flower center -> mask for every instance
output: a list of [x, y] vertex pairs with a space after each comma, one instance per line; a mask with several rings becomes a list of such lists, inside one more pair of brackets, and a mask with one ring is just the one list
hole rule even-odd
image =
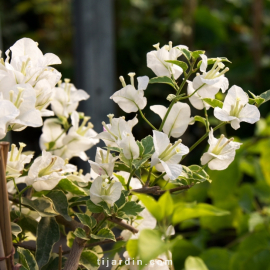
[[[82, 136], [84, 136], [88, 130], [93, 128], [94, 127], [92, 123], [91, 122], [87, 122], [91, 119], [91, 117], [85, 116], [82, 123], [81, 124], [77, 131], [78, 134]], [[88, 124], [87, 125], [87, 126], [84, 125]]]
[[222, 134], [219, 139], [216, 145], [212, 151], [213, 154], [218, 155], [222, 152], [222, 151], [230, 142], [234, 140], [234, 138], [231, 138], [224, 143], [222, 145], [222, 142], [225, 136]]
[[39, 171], [38, 176], [39, 177], [46, 176], [44, 175], [49, 175], [54, 172], [59, 172], [63, 170], [61, 169], [55, 170], [51, 170], [53, 166], [54, 166], [57, 159], [57, 157], [53, 157], [49, 165], [41, 170]]
[[24, 100], [22, 97], [23, 93], [25, 89], [20, 87], [16, 88], [18, 89], [18, 94], [16, 99], [14, 102], [14, 91], [12, 90], [9, 91], [10, 99], [11, 102], [18, 108], [20, 107]]
[[238, 117], [240, 113], [244, 106], [245, 105], [240, 105], [240, 99], [238, 96], [234, 105], [231, 105], [230, 115], [233, 116]]
[[[211, 70], [208, 72], [206, 74], [204, 78], [207, 79], [214, 79], [219, 77], [229, 71], [229, 69], [227, 66], [224, 70], [225, 65], [221, 62], [223, 60], [219, 58], [217, 58], [217, 59]], [[221, 69], [222, 71], [219, 74], [219, 72]]]
[[178, 145], [183, 141], [180, 139], [173, 145], [170, 143], [166, 148], [158, 157], [160, 159], [166, 162], [167, 161], [172, 157], [177, 154], [180, 154], [181, 150], [181, 149]]

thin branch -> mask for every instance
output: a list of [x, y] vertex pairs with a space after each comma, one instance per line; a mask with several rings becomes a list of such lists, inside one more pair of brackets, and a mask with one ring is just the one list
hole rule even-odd
[[[115, 243], [115, 241], [111, 240], [102, 240], [104, 241], [100, 241], [93, 243], [91, 243], [85, 246], [85, 248], [92, 247], [100, 245], [102, 245], [110, 243]], [[121, 236], [120, 236], [116, 238], [116, 242], [118, 241], [122, 241], [124, 238]], [[64, 255], [70, 253], [70, 250], [66, 250], [65, 252], [64, 250], [62, 254]]]
[[120, 226], [123, 228], [124, 228], [130, 231], [134, 234], [138, 233], [138, 230], [130, 225], [126, 223], [125, 223], [120, 219], [116, 217], [109, 217], [107, 220]]
[[139, 189], [135, 189], [131, 190], [131, 192], [147, 194], [159, 195], [163, 194], [168, 191], [171, 193], [173, 193], [180, 190], [185, 190], [190, 188], [194, 185], [183, 185], [185, 186], [181, 186], [174, 188], [166, 190], [160, 190], [162, 189], [158, 186], [148, 187], [144, 187]]

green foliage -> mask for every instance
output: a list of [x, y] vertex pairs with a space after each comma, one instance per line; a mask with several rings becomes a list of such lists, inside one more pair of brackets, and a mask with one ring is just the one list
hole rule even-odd
[[90, 228], [91, 229], [92, 229], [96, 226], [97, 222], [94, 217], [90, 216], [86, 214], [78, 213], [76, 213], [76, 215], [79, 219], [82, 224]]
[[216, 99], [204, 98], [203, 101], [210, 105], [210, 106], [214, 108], [217, 107], [222, 108], [223, 106], [223, 102], [219, 100]]
[[188, 66], [185, 62], [176, 60], [168, 60], [165, 62], [171, 63], [178, 66], [182, 68], [184, 72], [188, 69]]
[[18, 246], [17, 251], [19, 255], [19, 258], [21, 263], [24, 268], [24, 269], [31, 270], [39, 270], [39, 268], [36, 261], [34, 257], [30, 251], [20, 247], [19, 248]]
[[95, 234], [91, 234], [91, 237], [94, 239], [104, 240], [108, 239], [111, 240], [116, 241], [114, 233], [108, 228], [102, 228], [102, 229], [98, 231], [98, 233], [94, 235]]
[[194, 257], [190, 256], [186, 259], [185, 266], [185, 270], [209, 270], [204, 263], [203, 260], [198, 257]]
[[175, 88], [174, 83], [172, 79], [166, 76], [161, 76], [163, 77], [155, 77], [150, 79], [149, 83], [152, 84], [157, 84], [155, 83], [162, 84], [167, 84], [173, 87], [174, 88]]
[[42, 217], [38, 225], [37, 236], [36, 260], [39, 268], [47, 264], [50, 258], [53, 246], [59, 240], [60, 236], [59, 227], [57, 222], [56, 222], [54, 217]]
[[79, 263], [85, 267], [86, 269], [91, 270], [95, 270], [99, 268], [98, 261], [98, 254], [91, 250], [84, 250], [81, 255]]
[[23, 232], [22, 231], [22, 228], [17, 224], [13, 222], [11, 222], [11, 226], [12, 234], [16, 236], [17, 237], [19, 233]]
[[63, 179], [58, 183], [57, 187], [61, 188], [64, 191], [66, 191], [70, 192], [75, 195], [84, 196], [88, 195], [86, 191], [82, 188], [81, 188], [72, 181], [68, 179]]
[[86, 240], [90, 240], [90, 239], [86, 233], [84, 229], [80, 228], [76, 228], [75, 232], [74, 230], [74, 235], [79, 238]]

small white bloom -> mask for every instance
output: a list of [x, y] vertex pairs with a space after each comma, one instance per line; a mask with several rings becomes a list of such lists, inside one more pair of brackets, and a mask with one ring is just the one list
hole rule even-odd
[[260, 117], [260, 113], [257, 107], [253, 105], [248, 104], [249, 99], [247, 94], [243, 90], [243, 89], [235, 85], [229, 89], [229, 90], [223, 104], [223, 108], [216, 107], [214, 110], [214, 114], [216, 118], [222, 121], [230, 121], [232, 128], [236, 129], [240, 128], [240, 122], [245, 122], [253, 124], [258, 121], [259, 121]]
[[[167, 134], [169, 137], [171, 136], [175, 138], [179, 138], [182, 134], [183, 135], [191, 121], [192, 121], [191, 115], [191, 111], [189, 105], [185, 103], [178, 102], [173, 105], [173, 106], [167, 118], [163, 127], [163, 132]], [[155, 105], [150, 107], [151, 110], [157, 114], [163, 119], [168, 109], [164, 106], [160, 105]]]
[[126, 159], [130, 160], [137, 159], [139, 156], [139, 147], [136, 142], [135, 139], [132, 134], [126, 134], [124, 138], [119, 142], [119, 146], [123, 149], [123, 153]]
[[[217, 58], [215, 63], [210, 71], [206, 72], [208, 61], [207, 56], [201, 53], [202, 63], [200, 67], [200, 71], [204, 73], [201, 75], [199, 74], [194, 78], [193, 83], [193, 89], [196, 90], [199, 88], [201, 89], [197, 91], [201, 91], [204, 87], [209, 86], [213, 86], [213, 87], [221, 89], [223, 93], [228, 89], [228, 84], [229, 86], [228, 80], [224, 75], [229, 69], [227, 66], [225, 69], [225, 65], [222, 63], [222, 59], [218, 58]], [[202, 85], [205, 84], [204, 86]]]
[[53, 89], [54, 93], [53, 99], [51, 102], [52, 109], [57, 116], [68, 117], [69, 117], [69, 113], [70, 114], [76, 110], [79, 104], [79, 101], [86, 100], [90, 97], [84, 90], [77, 90], [73, 84], [69, 83], [69, 79], [65, 79], [65, 82]]
[[0, 139], [2, 139], [6, 136], [7, 130], [7, 128], [10, 123], [11, 122], [15, 120], [16, 118], [20, 113], [20, 112], [14, 104], [8, 100], [3, 100], [3, 97], [1, 92], [0, 94], [0, 135]]
[[181, 174], [182, 170], [182, 165], [178, 164], [181, 160], [183, 155], [187, 154], [189, 151], [188, 147], [182, 144], [182, 140], [178, 140], [174, 145], [171, 144], [169, 139], [167, 135], [161, 132], [157, 131], [153, 131], [153, 136], [155, 151], [151, 158], [151, 167], [155, 166], [158, 171], [165, 171], [170, 179], [174, 180]]
[[213, 128], [209, 133], [209, 138], [208, 142], [210, 146], [208, 151], [201, 156], [201, 164], [204, 165], [208, 163], [208, 167], [212, 170], [225, 170], [234, 159], [236, 153], [236, 149], [240, 148], [241, 143], [235, 142], [233, 142], [233, 138], [229, 139], [229, 140], [223, 135], [218, 139], [215, 138], [213, 134]]
[[131, 83], [130, 85], [126, 85], [124, 81], [123, 77], [120, 77], [123, 84], [123, 88], [113, 94], [110, 98], [111, 99], [118, 104], [120, 108], [124, 111], [128, 113], [133, 112], [137, 112], [138, 108], [142, 110], [146, 106], [147, 102], [147, 100], [144, 96], [144, 91], [147, 87], [149, 80], [150, 79], [146, 76], [140, 77], [137, 78], [138, 82], [138, 90], [135, 89], [134, 82], [133, 74], [136, 75], [134, 73], [130, 74], [129, 74], [131, 78]]
[[93, 203], [97, 204], [101, 202], [101, 201], [105, 201], [109, 206], [111, 206], [119, 199], [121, 195], [122, 185], [120, 182], [115, 182], [107, 183], [107, 182], [103, 180], [103, 178], [99, 176], [93, 182], [90, 189], [90, 198]]
[[88, 160], [88, 156], [84, 153], [100, 141], [96, 137], [97, 133], [93, 129], [93, 124], [89, 122], [90, 117], [85, 116], [81, 124], [79, 126], [79, 115], [75, 110], [71, 115], [72, 126], [69, 130], [67, 135], [63, 137], [63, 141], [62, 142], [64, 147], [58, 150], [55, 150], [55, 154], [65, 159], [69, 159], [75, 156], [77, 156], [84, 160]]
[[110, 122], [110, 124], [105, 124], [105, 122], [102, 122], [104, 132], [102, 132], [95, 137], [102, 139], [106, 145], [107, 146], [118, 147], [118, 143], [123, 139], [125, 138], [127, 134], [132, 134], [132, 129], [138, 122], [137, 116], [135, 116], [132, 120], [126, 121], [125, 121], [123, 117], [117, 118], [113, 118], [113, 116], [109, 116]]
[[11, 146], [11, 150], [8, 154], [7, 164], [6, 171], [7, 178], [11, 177], [16, 178], [20, 176], [21, 175], [24, 168], [25, 164], [29, 163], [33, 157], [33, 154], [26, 155], [22, 153], [23, 149], [26, 145], [23, 143], [19, 143], [20, 147], [19, 150], [14, 143]]
[[95, 159], [95, 162], [89, 160], [90, 166], [91, 164], [91, 169], [100, 176], [105, 174], [111, 177], [113, 173], [115, 161], [118, 159], [118, 156], [114, 157], [110, 154], [110, 150], [108, 150], [106, 151], [98, 147], [97, 147]]
[[175, 60], [183, 54], [180, 50], [181, 49], [188, 49], [188, 47], [183, 45], [179, 45], [174, 47], [172, 47], [172, 42], [169, 42], [169, 45], [165, 45], [160, 50], [159, 45], [160, 44], [155, 45], [156, 49], [148, 53], [147, 54], [147, 67], [148, 67], [158, 76], [163, 76], [172, 77], [173, 75], [174, 79], [177, 79], [183, 73], [183, 69], [180, 67], [176, 65], [166, 62], [166, 60]]
[[63, 173], [76, 171], [76, 167], [65, 163], [65, 162], [62, 158], [55, 156], [48, 152], [42, 150], [42, 156], [36, 158], [34, 162], [31, 166], [29, 170], [28, 174], [24, 182], [28, 185], [32, 185], [36, 191], [48, 190], [52, 190], [58, 183], [62, 179], [66, 177]]

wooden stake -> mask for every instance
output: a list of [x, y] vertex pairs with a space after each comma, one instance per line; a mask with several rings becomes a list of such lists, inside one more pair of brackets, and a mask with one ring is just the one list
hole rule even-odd
[[[2, 238], [1, 229], [0, 231], [0, 258], [6, 257], [5, 256], [4, 248], [3, 245]], [[0, 261], [0, 269], [3, 270], [7, 270], [6, 261], [4, 260], [2, 261]]]
[[[9, 143], [7, 142], [0, 142], [0, 201], [1, 199], [0, 206], [0, 229], [2, 233], [3, 244], [5, 253], [5, 257], [12, 253], [13, 249], [12, 237], [11, 230], [10, 213], [9, 208], [9, 204], [7, 188], [6, 181], [6, 172], [7, 156], [9, 148]], [[7, 261], [6, 259], [7, 268], [8, 270], [12, 270], [12, 266], [9, 258]]]

